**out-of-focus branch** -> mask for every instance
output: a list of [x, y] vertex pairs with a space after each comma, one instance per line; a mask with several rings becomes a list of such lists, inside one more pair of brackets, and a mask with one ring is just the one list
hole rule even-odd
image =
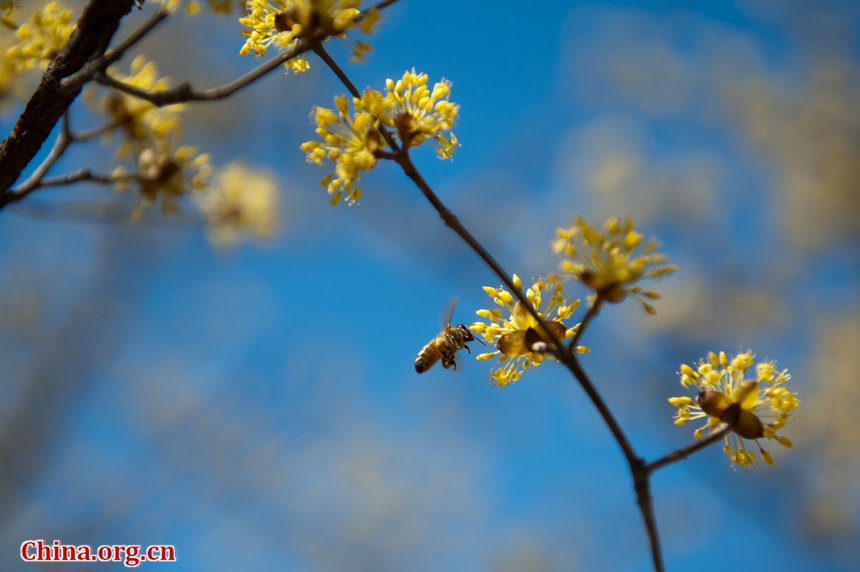
[[47, 172], [66, 151], [73, 141], [69, 124], [68, 111], [63, 115], [62, 124], [62, 128], [55, 141], [54, 145], [46, 158], [34, 171], [29, 178], [20, 185], [4, 195], [7, 204], [22, 199], [35, 189], [39, 187]]
[[135, 174], [115, 175], [105, 175], [95, 173], [88, 169], [81, 169], [76, 171], [55, 177], [45, 178], [40, 181], [38, 187], [47, 187], [68, 185], [81, 182], [90, 182], [107, 185], [122, 181], [140, 180], [140, 176]]
[[[226, 84], [208, 89], [197, 89], [189, 82], [184, 82], [173, 88], [157, 92], [145, 90], [121, 81], [111, 76], [102, 68], [100, 72], [95, 74], [94, 79], [99, 83], [125, 93], [145, 100], [159, 107], [179, 103], [194, 101], [214, 101], [228, 98], [240, 90], [250, 85], [292, 59], [321, 46], [323, 41], [332, 36], [327, 33], [318, 33], [312, 37], [300, 39], [292, 48], [258, 66], [247, 73]], [[398, 0], [383, 0], [355, 17], [354, 22], [358, 22], [371, 10], [381, 10], [393, 4]]]
[[33, 95], [27, 103], [12, 131], [0, 145], [0, 208], [20, 198], [7, 192], [39, 150], [59, 120], [80, 92], [80, 86], [65, 92], [61, 85], [62, 80], [78, 72], [90, 61], [104, 54], [119, 25], [120, 21], [132, 8], [134, 0], [89, 0], [85, 7], [69, 40], [49, 65]]
[[85, 83], [91, 80], [98, 74], [106, 70], [108, 66], [122, 58], [126, 52], [140, 41], [159, 24], [171, 14], [167, 11], [161, 8], [123, 41], [114, 48], [109, 50], [102, 56], [89, 62], [77, 72], [61, 81], [60, 90], [66, 93], [71, 92], [82, 87]]
[[86, 181], [107, 184], [135, 177], [125, 175], [116, 177], [96, 174], [87, 169], [83, 169], [56, 177], [48, 178], [44, 177], [50, 169], [73, 143], [88, 141], [117, 127], [118, 123], [110, 123], [79, 133], [73, 133], [70, 126], [68, 110], [62, 117], [62, 128], [56, 139], [52, 149], [47, 156], [26, 181], [7, 192], [7, 204], [21, 200], [35, 190], [43, 187], [56, 186]]

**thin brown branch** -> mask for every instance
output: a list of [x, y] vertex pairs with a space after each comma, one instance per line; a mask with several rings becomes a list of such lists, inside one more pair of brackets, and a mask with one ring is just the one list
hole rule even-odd
[[[292, 48], [260, 65], [247, 73], [224, 85], [206, 89], [198, 90], [189, 82], [184, 82], [173, 88], [156, 92], [145, 90], [118, 80], [103, 70], [96, 74], [94, 80], [104, 85], [145, 100], [159, 107], [172, 104], [194, 101], [215, 101], [227, 98], [258, 80], [292, 59], [321, 45], [323, 41], [332, 36], [328, 33], [319, 33], [313, 37], [300, 39]], [[369, 10], [381, 10], [393, 4], [398, 0], [383, 0], [355, 17], [354, 22], [359, 22]]]
[[43, 161], [34, 171], [27, 180], [4, 195], [3, 198], [6, 204], [20, 200], [41, 186], [45, 176], [49, 170], [60, 158], [74, 141], [70, 134], [70, 130], [68, 118], [68, 113], [63, 115], [63, 120], [62, 128], [59, 133], [51, 150], [47, 156]]
[[59, 120], [80, 92], [80, 88], [65, 92], [60, 89], [62, 79], [76, 73], [90, 61], [103, 55], [116, 31], [122, 18], [131, 10], [134, 0], [89, 0], [84, 9], [69, 40], [49, 65], [33, 95], [27, 103], [12, 131], [0, 145], [0, 208], [20, 198], [7, 192], [25, 168], [33, 159]]
[[122, 181], [140, 180], [139, 175], [128, 174], [124, 175], [106, 175], [95, 173], [88, 169], [81, 169], [76, 171], [54, 177], [46, 178], [42, 179], [37, 188], [44, 187], [51, 187], [67, 185], [83, 182], [91, 182], [106, 185]]
[[91, 129], [79, 132], [70, 132], [70, 136], [74, 142], [85, 142], [100, 136], [119, 127], [122, 123], [118, 121], [113, 121]]
[[729, 432], [729, 425], [725, 425], [721, 428], [703, 439], [698, 440], [692, 444], [668, 454], [661, 458], [646, 465], [643, 469], [649, 473], [653, 473], [659, 469], [682, 460], [699, 451], [721, 440]]
[[663, 572], [664, 568], [661, 545], [653, 507], [653, 501], [650, 484], [650, 473], [646, 470], [644, 461], [640, 461], [631, 467], [637, 503], [644, 522], [655, 572]]
[[447, 226], [462, 238], [516, 297], [542, 327], [553, 345], [555, 357], [565, 365], [577, 380], [609, 429], [625, 457], [631, 472], [638, 505], [644, 521], [656, 572], [663, 572], [664, 568], [648, 478], [648, 474], [644, 470], [644, 462], [636, 453], [617, 420], [589, 377], [578, 362], [576, 355], [566, 350], [561, 340], [557, 339], [552, 330], [543, 326], [543, 321], [526, 297], [513, 283], [509, 275], [442, 202], [429, 186], [413, 164], [407, 150], [398, 154], [398, 162], [406, 175], [415, 183], [435, 209]]
[[[588, 396], [609, 429], [627, 461], [633, 480], [637, 500], [649, 540], [655, 571], [660, 572], [664, 570], [661, 551], [650, 491], [649, 475], [645, 468], [645, 463], [636, 453], [605, 401], [579, 363], [575, 354], [568, 351], [552, 330], [544, 326], [544, 321], [522, 291], [514, 285], [511, 277], [438, 197], [414, 165], [408, 152], [408, 147], [395, 153], [395, 160], [431, 204], [445, 224], [450, 228], [473, 250], [528, 311], [547, 334], [555, 357], [569, 369]], [[329, 66], [354, 97], [360, 97], [360, 93], [344, 72], [324, 50], [314, 50]], [[380, 130], [393, 149], [397, 149], [392, 138], [385, 129]], [[594, 314], [599, 309], [595, 305]]]
[[80, 88], [86, 83], [105, 70], [112, 64], [122, 58], [125, 53], [140, 41], [171, 14], [164, 9], [160, 9], [154, 14], [123, 41], [100, 57], [87, 63], [82, 69], [61, 81], [60, 88], [61, 92], [70, 92]]
[[7, 194], [7, 204], [19, 201], [39, 188], [86, 181], [101, 182], [113, 182], [120, 179], [114, 178], [107, 180], [105, 176], [95, 175], [86, 169], [53, 178], [44, 177], [50, 169], [56, 163], [72, 144], [79, 142], [85, 142], [119, 126], [114, 122], [79, 133], [74, 133], [71, 128], [68, 110], [62, 117], [61, 129], [49, 154], [30, 176], [26, 181], [10, 190]]

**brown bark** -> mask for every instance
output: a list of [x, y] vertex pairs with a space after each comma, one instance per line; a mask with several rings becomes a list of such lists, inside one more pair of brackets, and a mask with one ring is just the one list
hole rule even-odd
[[81, 87], [65, 93], [60, 88], [61, 80], [80, 70], [87, 62], [104, 54], [123, 17], [131, 10], [135, 0], [90, 0], [84, 8], [75, 30], [66, 45], [49, 65], [38, 86], [8, 137], [0, 145], [0, 208], [13, 201], [15, 197], [7, 192], [37, 153], [50, 134], [57, 122], [79, 94]]

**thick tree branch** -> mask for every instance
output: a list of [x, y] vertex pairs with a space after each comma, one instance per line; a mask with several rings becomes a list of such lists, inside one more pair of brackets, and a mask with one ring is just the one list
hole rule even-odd
[[0, 145], [0, 208], [17, 199], [7, 192], [39, 150], [60, 118], [80, 92], [80, 86], [66, 93], [61, 88], [62, 79], [76, 73], [90, 61], [103, 55], [115, 33], [123, 16], [129, 12], [134, 4], [133, 0], [90, 0], [84, 8], [75, 30], [65, 46], [49, 65], [33, 95], [28, 102], [12, 131]]

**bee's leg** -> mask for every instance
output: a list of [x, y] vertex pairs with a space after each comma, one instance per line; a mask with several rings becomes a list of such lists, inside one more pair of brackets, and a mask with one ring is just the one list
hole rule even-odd
[[468, 345], [464, 344], [463, 346], [467, 351], [467, 353], [471, 353], [470, 349]]

